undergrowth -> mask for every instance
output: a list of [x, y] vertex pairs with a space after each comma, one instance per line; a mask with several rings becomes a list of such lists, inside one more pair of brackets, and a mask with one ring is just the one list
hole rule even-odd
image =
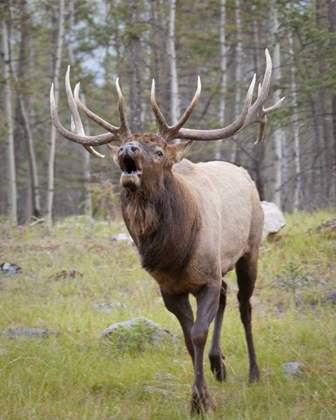
[[[156, 283], [142, 270], [134, 247], [111, 241], [112, 234], [126, 230], [122, 222], [86, 224], [84, 220], [69, 218], [48, 231], [42, 226], [12, 228], [0, 224], [0, 262], [12, 262], [22, 267], [22, 274], [14, 277], [0, 277], [0, 419], [82, 420], [133, 419], [189, 419], [189, 401], [193, 377], [191, 362], [185, 348], [180, 327], [175, 317], [165, 309]], [[321, 222], [335, 218], [335, 213], [325, 211], [311, 214], [301, 213], [286, 216], [287, 225], [278, 235], [273, 243], [263, 243], [260, 252], [259, 276], [252, 302], [254, 334], [262, 379], [257, 385], [247, 385], [248, 369], [246, 345], [237, 307], [236, 295], [237, 289], [234, 273], [228, 273], [228, 302], [222, 335], [222, 345], [226, 358], [228, 377], [225, 383], [219, 384], [211, 377], [210, 368], [206, 368], [208, 384], [218, 409], [203, 416], [209, 419], [287, 420], [292, 419], [336, 419], [336, 307], [325, 298], [327, 293], [336, 290], [336, 234], [315, 229]], [[137, 317], [146, 317], [172, 333], [175, 339], [153, 344], [143, 342], [143, 331], [138, 331], [137, 340], [124, 346], [118, 341], [101, 339], [102, 331], [111, 324]], [[51, 332], [44, 338], [10, 338], [5, 333], [19, 327], [42, 328]], [[304, 366], [299, 376], [284, 375], [284, 363], [299, 362]], [[124, 304], [109, 311], [95, 310], [92, 305], [104, 302], [119, 302]]]

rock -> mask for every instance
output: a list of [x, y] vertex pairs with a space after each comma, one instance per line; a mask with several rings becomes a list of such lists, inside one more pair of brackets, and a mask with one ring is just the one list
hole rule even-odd
[[18, 327], [20, 328], [9, 329], [3, 334], [5, 337], [12, 338], [33, 337], [34, 338], [43, 338], [48, 336], [54, 334], [51, 330], [38, 328], [30, 328]]
[[126, 308], [127, 306], [126, 304], [119, 302], [111, 302], [107, 303], [102, 303], [94, 304], [90, 305], [90, 309], [103, 311], [110, 312], [114, 309], [116, 309], [121, 310]]
[[133, 239], [131, 237], [128, 233], [121, 233], [119, 234], [113, 235], [110, 240], [113, 242], [124, 242], [129, 245], [134, 245]]
[[332, 305], [336, 305], [336, 290], [327, 293], [322, 301], [324, 303], [331, 303]]
[[160, 326], [152, 321], [145, 318], [136, 318], [131, 320], [120, 322], [113, 324], [104, 330], [101, 337], [107, 337], [116, 334], [118, 337], [119, 344], [124, 342], [139, 341], [142, 345], [144, 341], [151, 342], [156, 342], [168, 337], [171, 337], [171, 335], [167, 330], [163, 330]]
[[288, 362], [284, 364], [284, 369], [285, 375], [290, 376], [301, 376], [307, 369], [306, 365], [304, 363], [298, 362]]
[[14, 264], [6, 262], [1, 264], [0, 265], [0, 273], [3, 275], [8, 277], [18, 275], [22, 273], [22, 271], [21, 267], [20, 267], [15, 264]]
[[261, 205], [263, 209], [265, 218], [264, 223], [263, 234], [262, 239], [264, 240], [266, 239], [271, 240], [274, 238], [275, 234], [279, 232], [286, 224], [284, 217], [280, 209], [274, 203], [263, 201], [261, 201]]
[[320, 234], [322, 234], [326, 237], [331, 239], [336, 238], [336, 219], [334, 219], [324, 222], [323, 221], [320, 225], [315, 228], [309, 230], [310, 234], [312, 232]]

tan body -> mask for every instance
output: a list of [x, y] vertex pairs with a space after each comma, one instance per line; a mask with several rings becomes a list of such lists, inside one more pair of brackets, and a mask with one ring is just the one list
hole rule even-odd
[[257, 191], [254, 184], [246, 170], [225, 162], [211, 162], [194, 164], [185, 159], [172, 167], [173, 173], [180, 182], [188, 185], [188, 194], [193, 195], [200, 210], [201, 218], [201, 227], [199, 235], [202, 239], [199, 243], [190, 263], [185, 271], [174, 278], [170, 278], [158, 272], [150, 272], [158, 284], [172, 294], [190, 293], [195, 294], [206, 284], [215, 283], [212, 273], [217, 272], [217, 282], [219, 289], [221, 283], [220, 279], [228, 271], [233, 269], [236, 263], [244, 254], [253, 253], [258, 253], [263, 224], [263, 213]]

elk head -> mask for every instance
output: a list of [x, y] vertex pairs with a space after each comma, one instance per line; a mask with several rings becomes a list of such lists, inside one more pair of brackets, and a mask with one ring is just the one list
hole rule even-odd
[[133, 192], [139, 189], [144, 189], [149, 184], [145, 181], [150, 179], [153, 187], [153, 182], [162, 180], [162, 176], [165, 170], [170, 170], [173, 165], [181, 161], [191, 146], [192, 141], [175, 144], [168, 144], [162, 137], [152, 134], [145, 134], [141, 135], [134, 135], [122, 143], [120, 147], [114, 146], [109, 144], [107, 145], [114, 160], [121, 170], [121, 185]]
[[[151, 94], [151, 105], [158, 124], [158, 134], [132, 134], [127, 124], [123, 103], [123, 96], [117, 78], [116, 87], [118, 95], [119, 127], [113, 126], [91, 111], [81, 102], [79, 95], [79, 82], [75, 87], [73, 95], [70, 83], [70, 65], [67, 70], [65, 82], [67, 97], [73, 124], [73, 132], [69, 131], [62, 126], [58, 118], [52, 85], [50, 95], [51, 116], [54, 125], [61, 135], [69, 140], [82, 144], [88, 152], [97, 157], [105, 157], [94, 150], [93, 146], [107, 144], [114, 159], [122, 171], [121, 184], [132, 192], [137, 191], [144, 183], [144, 178], [159, 179], [164, 170], [168, 170], [185, 156], [194, 140], [208, 141], [224, 139], [233, 136], [255, 122], [260, 125], [258, 138], [255, 144], [259, 144], [262, 140], [267, 119], [267, 115], [279, 107], [284, 97], [271, 107], [264, 108], [271, 81], [272, 63], [268, 50], [266, 48], [266, 69], [262, 83], [259, 87], [257, 100], [252, 105], [252, 98], [255, 82], [255, 74], [248, 90], [242, 112], [234, 122], [228, 126], [218, 129], [206, 130], [188, 129], [183, 127], [191, 114], [199, 98], [201, 91], [201, 83], [199, 78], [196, 92], [189, 106], [178, 122], [174, 126], [169, 126], [158, 106], [155, 97], [155, 83], [153, 79]], [[78, 112], [78, 108], [88, 117], [105, 129], [108, 133], [95, 136], [85, 136], [84, 128]], [[189, 141], [176, 144], [169, 143], [176, 138], [189, 140]], [[117, 147], [109, 144], [117, 140], [121, 142], [121, 146]]]

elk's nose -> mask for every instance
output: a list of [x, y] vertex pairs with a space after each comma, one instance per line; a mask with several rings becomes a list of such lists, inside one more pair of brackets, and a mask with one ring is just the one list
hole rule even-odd
[[132, 144], [127, 144], [124, 146], [120, 147], [118, 154], [119, 156], [124, 155], [135, 156], [140, 154], [140, 147], [137, 146]]

